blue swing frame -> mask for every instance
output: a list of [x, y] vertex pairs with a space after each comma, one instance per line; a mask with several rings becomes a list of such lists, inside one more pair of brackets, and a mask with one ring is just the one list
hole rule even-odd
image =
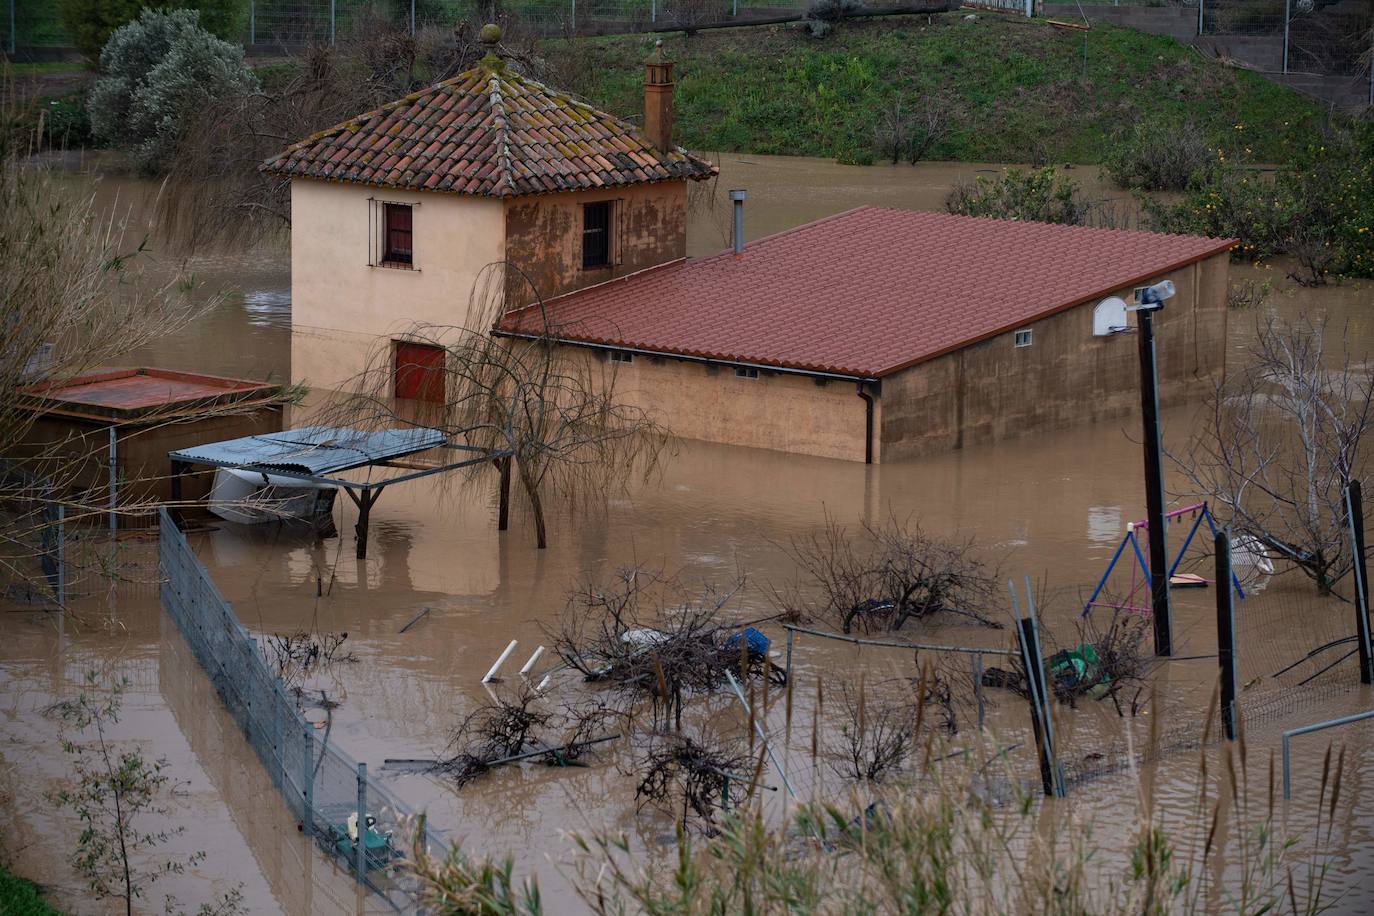
[[[1091, 611], [1098, 596], [1104, 588], [1110, 575], [1128, 544], [1132, 547], [1139, 566], [1143, 573], [1146, 588], [1152, 587], [1149, 565], [1144, 556], [1136, 536], [1136, 530], [1133, 526], [1126, 534], [1116, 549], [1107, 567], [1081, 613], [1079, 618], [1086, 618]], [[1207, 521], [1210, 530], [1214, 537], [1219, 533], [1208, 505], [1205, 501], [1192, 524], [1169, 569], [1169, 577], [1172, 578], [1204, 519]], [[1233, 569], [1231, 577], [1234, 588], [1242, 601], [1246, 597], [1240, 581]]]

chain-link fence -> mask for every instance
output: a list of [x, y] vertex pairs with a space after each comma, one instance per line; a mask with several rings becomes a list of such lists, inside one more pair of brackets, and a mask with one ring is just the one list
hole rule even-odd
[[1202, 0], [1201, 35], [1220, 36], [1245, 44], [1234, 55], [1269, 70], [1353, 76], [1368, 72], [1374, 19], [1374, 8], [1365, 0]]
[[304, 718], [262, 656], [259, 644], [238, 621], [165, 508], [160, 513], [160, 562], [163, 604], [292, 813], [299, 818], [304, 833], [315, 838], [320, 849], [347, 868], [399, 913], [419, 908], [419, 889], [414, 875], [402, 865], [421, 843], [429, 856], [446, 856], [444, 841], [432, 832], [416, 834], [422, 823], [412, 809], [366, 775], [366, 768], [330, 743], [327, 729], [321, 731]]

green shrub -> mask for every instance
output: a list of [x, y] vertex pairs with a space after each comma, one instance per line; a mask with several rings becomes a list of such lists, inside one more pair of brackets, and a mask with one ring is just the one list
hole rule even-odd
[[946, 201], [947, 211], [960, 215], [991, 217], [1005, 219], [1079, 225], [1087, 223], [1091, 210], [1090, 205], [1079, 196], [1077, 186], [1072, 180], [1057, 175], [1052, 166], [1026, 172], [1011, 167], [999, 178], [979, 176], [974, 183], [958, 182]]
[[1132, 130], [1118, 132], [1112, 136], [1102, 157], [1102, 163], [1109, 176], [1121, 187], [1151, 191], [1183, 191], [1195, 174], [1209, 164], [1212, 154], [1201, 130], [1190, 122], [1175, 130], [1161, 130], [1145, 122], [1138, 122]]
[[44, 899], [42, 891], [38, 886], [27, 880], [11, 873], [0, 865], [0, 912], [6, 916], [59, 916], [59, 911], [50, 906]]
[[1195, 176], [1183, 200], [1173, 205], [1149, 204], [1146, 212], [1154, 229], [1239, 239], [1240, 244], [1233, 252], [1234, 259], [1259, 260], [1281, 255], [1293, 256], [1299, 266], [1289, 275], [1303, 284], [1321, 284], [1330, 276], [1374, 277], [1374, 126], [1364, 123], [1312, 143], [1272, 176], [1263, 175], [1238, 158], [1220, 152]]
[[78, 149], [93, 145], [93, 138], [88, 110], [88, 92], [84, 89], [59, 98], [49, 100], [45, 117], [44, 140], [45, 145], [60, 149]]
[[[71, 41], [92, 64], [98, 63], [102, 49], [116, 30], [135, 20], [148, 4], [147, 0], [58, 0], [58, 13]], [[200, 12], [202, 27], [223, 39], [235, 38], [246, 22], [248, 13], [248, 0], [163, 0], [156, 5], [161, 9], [193, 9]]]
[[199, 13], [190, 9], [167, 12], [145, 11], [138, 20], [116, 30], [100, 55], [103, 74], [91, 92], [88, 109], [95, 138], [132, 152], [137, 166], [149, 174], [162, 170], [175, 152], [183, 117], [211, 101], [256, 91], [259, 83], [244, 62], [242, 48], [228, 44], [198, 26]]

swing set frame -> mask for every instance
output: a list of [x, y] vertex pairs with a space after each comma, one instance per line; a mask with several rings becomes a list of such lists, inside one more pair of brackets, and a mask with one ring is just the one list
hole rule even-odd
[[[1151, 607], [1134, 605], [1136, 594], [1143, 589], [1148, 593], [1152, 586], [1150, 571], [1136, 533], [1143, 529], [1148, 529], [1148, 521], [1142, 520], [1127, 525], [1127, 532], [1117, 547], [1105, 570], [1080, 614], [1080, 618], [1086, 618], [1095, 606], [1141, 613], [1151, 613]], [[1219, 532], [1206, 501], [1165, 512], [1166, 524], [1191, 513], [1194, 519], [1168, 570], [1171, 581], [1201, 525], [1205, 519], [1214, 538]], [[1113, 570], [1122, 557], [1128, 544], [1131, 548], [1135, 561], [1132, 570], [1131, 588], [1121, 603], [1098, 603], [1097, 599], [1103, 590]], [[1237, 595], [1243, 600], [1246, 596], [1239, 578], [1233, 571], [1230, 576]], [[1143, 579], [1136, 578], [1139, 573]]]

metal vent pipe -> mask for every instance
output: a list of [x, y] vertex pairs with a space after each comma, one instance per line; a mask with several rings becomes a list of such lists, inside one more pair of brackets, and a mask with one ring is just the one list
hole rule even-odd
[[744, 246], [744, 202], [747, 198], [747, 192], [742, 189], [734, 189], [729, 191], [729, 197], [733, 204], [733, 213], [734, 217], [733, 228], [733, 250], [736, 255], [742, 254]]

